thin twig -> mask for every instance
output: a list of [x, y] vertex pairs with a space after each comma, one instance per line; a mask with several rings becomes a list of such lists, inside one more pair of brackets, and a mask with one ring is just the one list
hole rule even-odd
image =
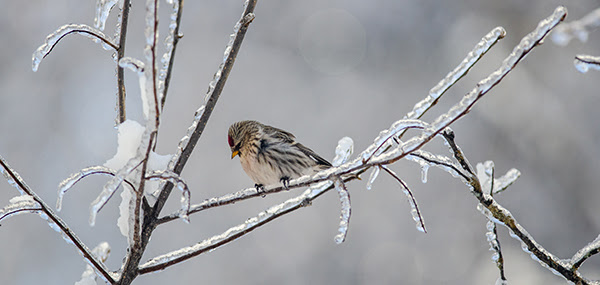
[[119, 65], [119, 61], [124, 57], [125, 53], [125, 47], [127, 31], [129, 15], [130, 7], [130, 0], [124, 0], [122, 9], [121, 14], [121, 19], [119, 37], [119, 41], [117, 51], [117, 86], [118, 90], [117, 101], [117, 110], [118, 112], [117, 121], [119, 124], [124, 122], [126, 119], [126, 94], [124, 76], [124, 68]]
[[164, 81], [163, 94], [161, 101], [161, 105], [160, 103], [161, 110], [163, 109], [165, 104], [168, 90], [170, 84], [170, 80], [172, 75], [172, 71], [174, 64], [175, 57], [177, 45], [182, 36], [179, 33], [179, 29], [182, 16], [183, 6], [183, 0], [178, 0], [178, 10], [175, 22], [176, 24], [175, 28], [173, 32], [173, 39], [171, 52], [169, 64], [166, 72], [166, 76]]

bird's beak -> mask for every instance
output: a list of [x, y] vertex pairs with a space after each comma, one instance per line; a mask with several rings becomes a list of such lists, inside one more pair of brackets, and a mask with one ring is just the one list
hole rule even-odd
[[240, 151], [236, 150], [232, 152], [231, 159], [232, 159], [240, 153], [238, 152]]

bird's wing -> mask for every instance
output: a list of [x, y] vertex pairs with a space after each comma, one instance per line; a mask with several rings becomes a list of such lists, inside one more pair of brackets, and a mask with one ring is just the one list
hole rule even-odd
[[302, 152], [311, 158], [315, 160], [315, 161], [318, 165], [322, 165], [330, 167], [333, 165], [323, 158], [307, 147], [299, 143], [295, 143], [295, 146]]
[[295, 136], [292, 134], [288, 132], [281, 129], [266, 125], [264, 125], [263, 130], [263, 131], [271, 137], [282, 142], [290, 143], [294, 143], [295, 141]]

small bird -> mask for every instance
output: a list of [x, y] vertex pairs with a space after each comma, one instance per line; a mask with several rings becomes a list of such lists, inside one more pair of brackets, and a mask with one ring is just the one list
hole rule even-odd
[[288, 189], [289, 180], [314, 173], [332, 167], [330, 163], [310, 149], [296, 141], [294, 135], [286, 131], [254, 121], [247, 120], [233, 123], [228, 130], [228, 143], [232, 152], [231, 159], [239, 155], [241, 165], [245, 172], [255, 183], [255, 187], [259, 192], [266, 185], [271, 185], [280, 182]]

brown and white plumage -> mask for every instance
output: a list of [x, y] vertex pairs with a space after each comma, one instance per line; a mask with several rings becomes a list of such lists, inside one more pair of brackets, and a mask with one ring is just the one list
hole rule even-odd
[[232, 152], [232, 158], [239, 154], [242, 167], [247, 174], [255, 183], [257, 189], [265, 185], [269, 185], [281, 182], [286, 187], [289, 180], [305, 175], [309, 175], [330, 167], [330, 163], [310, 149], [296, 141], [294, 135], [286, 131], [254, 121], [240, 121], [231, 125], [228, 132], [228, 142]]

